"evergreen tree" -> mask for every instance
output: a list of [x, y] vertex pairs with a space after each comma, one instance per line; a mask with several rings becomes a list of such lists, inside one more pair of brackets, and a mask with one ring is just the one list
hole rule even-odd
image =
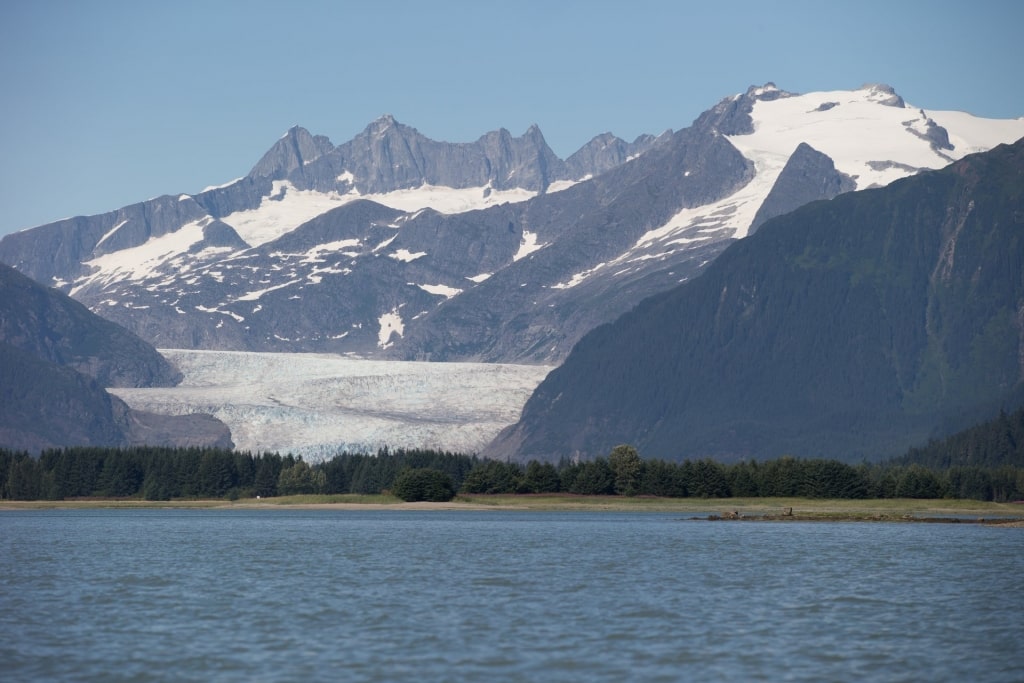
[[542, 463], [532, 460], [527, 464], [520, 488], [525, 493], [553, 493], [560, 491], [560, 482], [557, 470], [551, 463]]
[[423, 501], [444, 502], [451, 500], [456, 495], [450, 475], [433, 468], [406, 468], [401, 471], [394, 481], [392, 492], [395, 496], [407, 502]]
[[277, 488], [279, 495], [311, 494], [317, 492], [317, 481], [308, 465], [300, 457], [290, 466], [283, 466], [278, 479]]
[[613, 449], [607, 460], [614, 476], [614, 492], [620, 495], [633, 496], [639, 493], [641, 483], [642, 463], [639, 454], [634, 447], [627, 445], [619, 445]]

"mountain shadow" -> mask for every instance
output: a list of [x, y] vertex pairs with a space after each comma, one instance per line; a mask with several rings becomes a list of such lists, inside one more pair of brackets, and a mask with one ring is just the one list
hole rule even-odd
[[182, 375], [150, 345], [121, 327], [89, 312], [83, 305], [52, 289], [46, 288], [9, 267], [0, 265], [0, 446], [35, 453], [47, 448], [66, 446], [127, 446], [132, 445], [207, 446], [233, 447], [228, 429], [223, 423], [207, 415], [163, 416], [130, 410], [124, 402], [105, 391], [104, 387], [174, 386]]

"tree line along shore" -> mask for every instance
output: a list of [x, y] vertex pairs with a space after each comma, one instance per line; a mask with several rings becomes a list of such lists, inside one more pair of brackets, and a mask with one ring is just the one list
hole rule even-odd
[[97, 497], [138, 499], [150, 501], [267, 498], [306, 494], [391, 494], [405, 501], [448, 501], [458, 494], [573, 494], [585, 496], [650, 496], [672, 498], [713, 498], [786, 497], [830, 499], [965, 499], [1001, 502], [1024, 500], [1024, 467], [1011, 464], [931, 465], [902, 461], [853, 465], [833, 460], [784, 457], [773, 460], [725, 464], [708, 459], [676, 462], [641, 458], [635, 448], [622, 444], [607, 456], [584, 462], [543, 463], [535, 461], [523, 464], [482, 459], [477, 456], [423, 449], [383, 449], [374, 454], [344, 452], [321, 463], [308, 463], [298, 456], [207, 448], [65, 448], [48, 450], [35, 457], [23, 452], [0, 449], [0, 500], [61, 500]]

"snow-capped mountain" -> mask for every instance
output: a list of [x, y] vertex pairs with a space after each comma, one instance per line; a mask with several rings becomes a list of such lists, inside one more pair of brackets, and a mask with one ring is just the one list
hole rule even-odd
[[160, 347], [358, 353], [412, 359], [557, 363], [585, 332], [622, 314], [643, 298], [693, 277], [731, 242], [752, 232], [764, 221], [813, 200], [876, 186], [1024, 136], [1024, 119], [994, 120], [909, 106], [888, 86], [795, 95], [769, 84], [723, 100], [685, 129], [628, 143], [608, 135], [598, 136], [564, 162], [552, 153], [535, 126], [516, 139], [506, 131], [491, 132], [472, 143], [437, 143], [386, 116], [370, 124], [357, 138], [338, 146], [301, 128], [290, 129], [242, 179], [192, 195], [166, 196], [98, 216], [74, 218], [11, 235], [0, 241], [0, 260], [66, 292]]

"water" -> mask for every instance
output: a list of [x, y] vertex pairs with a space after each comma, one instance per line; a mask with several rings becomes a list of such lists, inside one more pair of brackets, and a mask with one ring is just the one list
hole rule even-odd
[[0, 679], [15, 681], [919, 681], [1024, 681], [1024, 531], [971, 525], [694, 522], [669, 514], [255, 510], [52, 510], [0, 512]]

